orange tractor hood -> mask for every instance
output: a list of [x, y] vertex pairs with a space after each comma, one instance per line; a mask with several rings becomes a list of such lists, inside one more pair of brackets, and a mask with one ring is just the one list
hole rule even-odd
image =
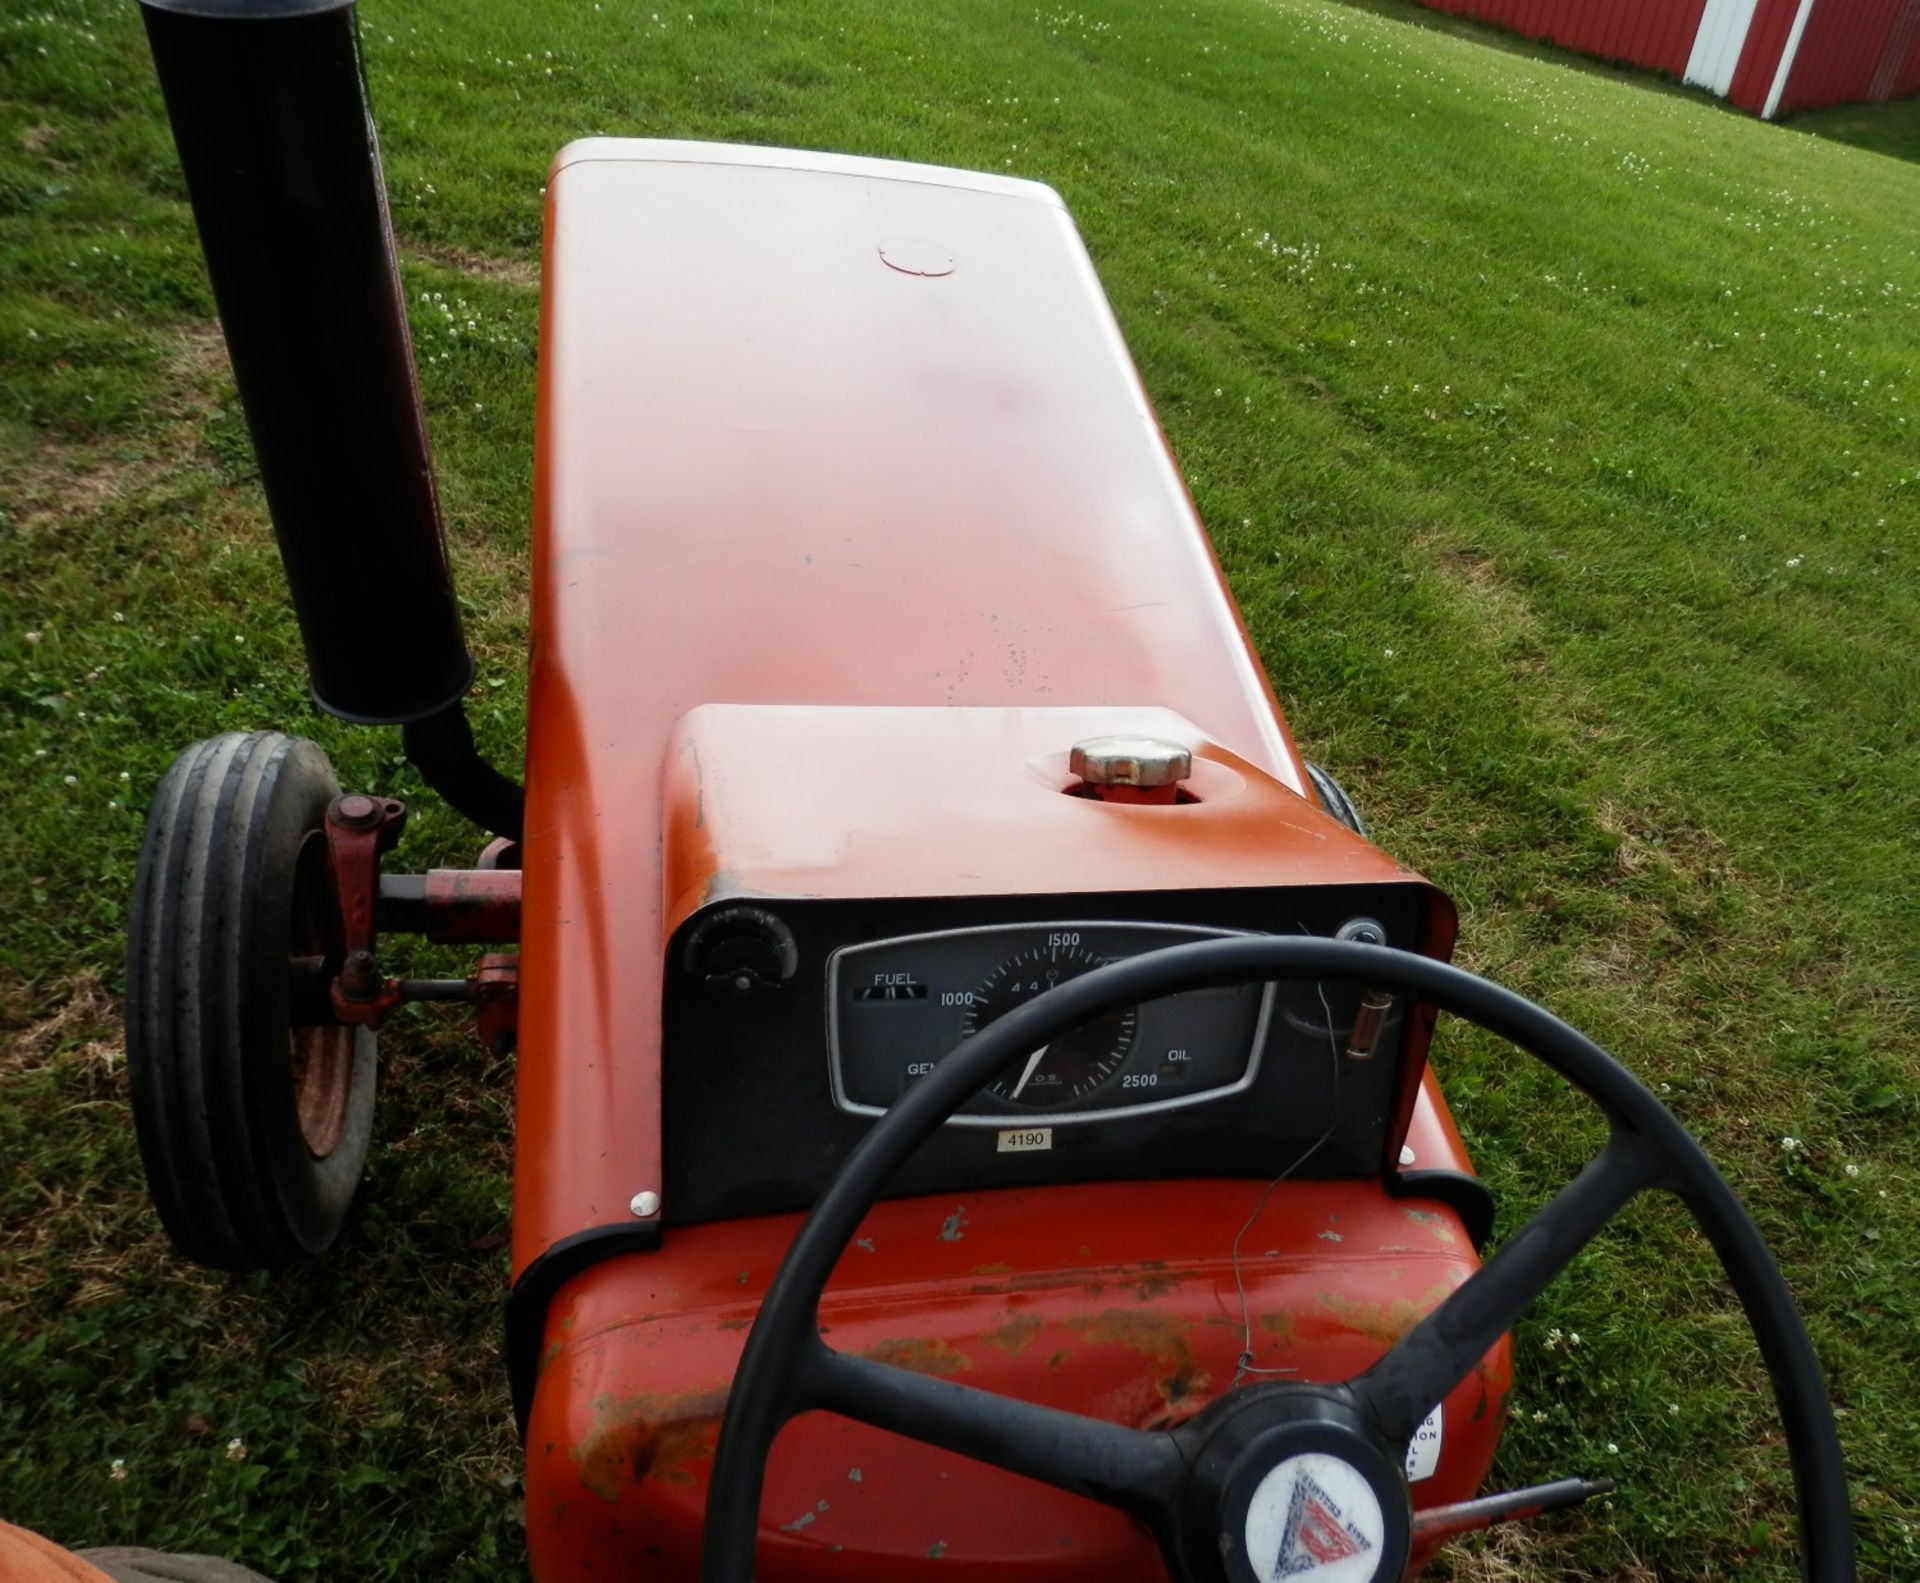
[[1055, 193], [1029, 182], [888, 162], [694, 143], [592, 140], [563, 151], [549, 185], [537, 433], [514, 1270], [562, 1238], [622, 1217], [637, 1186], [658, 1178], [659, 1096], [645, 1053], [658, 1043], [664, 883], [658, 789], [680, 719], [699, 705], [1168, 707], [1278, 785], [1301, 792], [1305, 777], [1073, 224]]
[[[1320, 811], [1071, 219], [1050, 189], [998, 177], [845, 157], [665, 142], [593, 140], [564, 151], [550, 181], [539, 381], [513, 1258], [522, 1310], [529, 1539], [538, 1575], [689, 1575], [716, 1419], [746, 1325], [798, 1221], [786, 1213], [686, 1224], [659, 1209], [672, 1124], [663, 1114], [663, 985], [675, 932], [715, 905], [761, 898], [857, 910], [861, 898], [1088, 898], [1369, 885], [1415, 900], [1419, 950], [1446, 955], [1454, 918], [1444, 897]], [[837, 1277], [822, 1312], [844, 1343], [993, 1388], [1136, 1422], [1186, 1410], [1232, 1381], [1240, 1354], [1323, 1378], [1360, 1369], [1477, 1265], [1468, 1228], [1447, 1204], [1406, 1205], [1380, 1179], [1287, 1183], [1267, 1199], [1247, 1265], [1223, 1261], [1260, 1182], [1084, 1183], [993, 1193], [879, 1204], [868, 1225], [873, 1256]], [[783, 1438], [770, 1475], [774, 1575], [903, 1578], [928, 1568], [1063, 1579], [1159, 1576], [1157, 1558], [1120, 1519], [818, 1414]], [[1195, 757], [1181, 805], [1114, 806], [1069, 795], [1068, 747], [1110, 731], [1173, 738]], [[1467, 1163], [1424, 1064], [1427, 1018], [1412, 1018], [1382, 1173], [1407, 1165], [1459, 1175]], [[1507, 1381], [1504, 1343], [1448, 1407], [1447, 1447], [1422, 1496], [1454, 1498], [1478, 1485], [1498, 1433]], [[1024, 1500], [1017, 1524], [945, 1524], [947, 1508]], [[736, 1149], [711, 1170], [752, 1170]]]

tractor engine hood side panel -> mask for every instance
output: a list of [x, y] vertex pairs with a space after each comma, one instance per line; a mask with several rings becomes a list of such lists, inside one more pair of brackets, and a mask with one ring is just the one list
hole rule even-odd
[[732, 147], [598, 139], [563, 152], [549, 187], [538, 413], [514, 1271], [566, 1236], [621, 1220], [635, 1195], [660, 1183], [660, 768], [677, 720], [702, 703], [1171, 707], [1279, 784], [1303, 791], [1305, 777], [1077, 233], [1055, 194], [1032, 184], [885, 162]]

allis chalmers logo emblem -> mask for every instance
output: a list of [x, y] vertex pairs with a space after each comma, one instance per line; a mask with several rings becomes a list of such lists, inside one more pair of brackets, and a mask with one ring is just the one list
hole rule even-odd
[[1297, 1476], [1288, 1509], [1282, 1540], [1273, 1575], [1274, 1581], [1297, 1577], [1329, 1564], [1353, 1558], [1373, 1548], [1372, 1542], [1360, 1528], [1346, 1519], [1340, 1507], [1304, 1469]]

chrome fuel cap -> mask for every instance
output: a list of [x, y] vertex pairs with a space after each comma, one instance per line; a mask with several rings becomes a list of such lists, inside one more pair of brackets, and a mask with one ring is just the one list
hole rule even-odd
[[1133, 735], [1113, 735], [1086, 739], [1073, 745], [1070, 754], [1070, 771], [1087, 784], [1095, 786], [1126, 786], [1146, 788], [1172, 786], [1190, 777], [1193, 759], [1187, 746], [1163, 739]]

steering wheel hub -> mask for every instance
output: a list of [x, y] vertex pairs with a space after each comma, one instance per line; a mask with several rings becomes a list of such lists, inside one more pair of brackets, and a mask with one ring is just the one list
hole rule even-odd
[[1269, 1471], [1255, 1490], [1245, 1518], [1245, 1556], [1250, 1577], [1266, 1581], [1311, 1575], [1319, 1583], [1365, 1583], [1398, 1570], [1382, 1559], [1387, 1517], [1371, 1485], [1353, 1465], [1325, 1452], [1305, 1452], [1288, 1458]]
[[1198, 1433], [1176, 1543], [1178, 1576], [1231, 1583], [1387, 1583], [1404, 1576], [1411, 1542], [1411, 1511], [1402, 1462], [1337, 1386], [1276, 1385], [1226, 1398], [1188, 1427]]

